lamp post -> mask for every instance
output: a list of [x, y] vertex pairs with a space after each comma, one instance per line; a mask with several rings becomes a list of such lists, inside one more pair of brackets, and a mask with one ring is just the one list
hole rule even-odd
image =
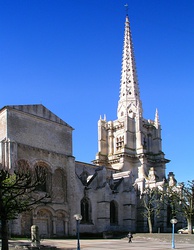
[[170, 220], [170, 221], [172, 225], [172, 249], [175, 249], [175, 243], [174, 232], [174, 228], [175, 224], [179, 221], [178, 220], [174, 218]]
[[80, 250], [79, 233], [79, 226], [80, 222], [82, 219], [82, 215], [80, 214], [75, 214], [74, 217], [76, 220], [76, 224], [77, 238], [77, 250]]

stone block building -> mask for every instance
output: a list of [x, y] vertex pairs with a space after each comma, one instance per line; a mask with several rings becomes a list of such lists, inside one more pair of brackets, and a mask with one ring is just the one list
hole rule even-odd
[[41, 228], [43, 234], [48, 236], [55, 235], [67, 235], [68, 233], [69, 208], [68, 203], [68, 190], [71, 190], [71, 180], [67, 181], [68, 178], [74, 178], [75, 166], [75, 159], [72, 155], [72, 127], [60, 119], [42, 105], [21, 105], [17, 106], [7, 106], [2, 108], [0, 112], [0, 140], [1, 164], [12, 170], [16, 165], [21, 164], [34, 168], [38, 166], [46, 167], [47, 175], [46, 185], [42, 188], [42, 192], [47, 192], [50, 198], [48, 198], [46, 204], [38, 206], [33, 212], [27, 213], [20, 215], [20, 220], [13, 221], [12, 233], [25, 235], [30, 230], [30, 226], [35, 223]]
[[[30, 228], [33, 223], [39, 227], [40, 234], [46, 237], [67, 237], [76, 234], [76, 226], [74, 215], [78, 213], [82, 215], [80, 227], [80, 232], [97, 234], [105, 232], [147, 231], [147, 221], [139, 215], [138, 195], [142, 193], [146, 187], [154, 187], [163, 186], [166, 180], [165, 172], [167, 160], [162, 150], [161, 126], [157, 109], [154, 121], [144, 118], [138, 82], [128, 14], [125, 23], [120, 93], [117, 112], [117, 120], [107, 122], [105, 117], [98, 120], [98, 151], [92, 164], [76, 161], [72, 151], [72, 136], [73, 128], [42, 105], [25, 105], [5, 106], [0, 111], [0, 163], [10, 169], [14, 169], [17, 164], [24, 164], [32, 168], [39, 166], [44, 167], [47, 172], [47, 179], [40, 192], [48, 193], [48, 197], [44, 202], [36, 205], [32, 211], [20, 214], [18, 218], [10, 223], [10, 234], [21, 235], [30, 234]], [[167, 230], [167, 215], [165, 210], [163, 218], [159, 220], [163, 227], [163, 231]], [[156, 221], [155, 228], [158, 226]]]

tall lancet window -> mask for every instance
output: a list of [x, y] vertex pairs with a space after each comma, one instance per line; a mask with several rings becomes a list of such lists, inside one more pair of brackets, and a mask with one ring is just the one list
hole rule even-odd
[[91, 204], [89, 199], [85, 197], [81, 200], [81, 212], [82, 218], [81, 223], [91, 223]]
[[119, 224], [118, 223], [118, 206], [116, 202], [112, 200], [110, 203], [110, 224], [115, 225]]

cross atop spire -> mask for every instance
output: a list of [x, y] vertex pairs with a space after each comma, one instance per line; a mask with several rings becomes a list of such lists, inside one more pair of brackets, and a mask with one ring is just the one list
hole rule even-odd
[[126, 10], [126, 15], [128, 15], [128, 4], [127, 3], [124, 5]]
[[127, 14], [126, 17], [125, 25], [124, 38], [123, 53], [122, 62], [122, 70], [121, 74], [120, 91], [120, 98], [118, 104], [117, 116], [120, 118], [123, 116], [128, 116], [133, 117], [137, 115], [141, 117], [142, 115], [142, 106], [140, 98], [139, 88], [138, 84], [136, 68], [135, 61], [133, 46], [131, 33], [130, 28], [129, 18]]

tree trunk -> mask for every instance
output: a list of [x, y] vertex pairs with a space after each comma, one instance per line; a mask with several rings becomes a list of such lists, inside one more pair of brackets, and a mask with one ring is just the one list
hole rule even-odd
[[2, 233], [1, 231], [2, 237], [2, 245], [1, 249], [3, 250], [7, 250], [9, 249], [8, 240], [8, 221], [6, 219], [2, 219], [1, 221], [1, 225], [2, 229], [1, 227], [2, 231], [1, 229]]
[[148, 217], [148, 223], [149, 229], [149, 233], [152, 233], [152, 224], [151, 217]]
[[188, 229], [188, 234], [193, 234], [192, 225], [192, 219], [190, 215], [187, 219]]

